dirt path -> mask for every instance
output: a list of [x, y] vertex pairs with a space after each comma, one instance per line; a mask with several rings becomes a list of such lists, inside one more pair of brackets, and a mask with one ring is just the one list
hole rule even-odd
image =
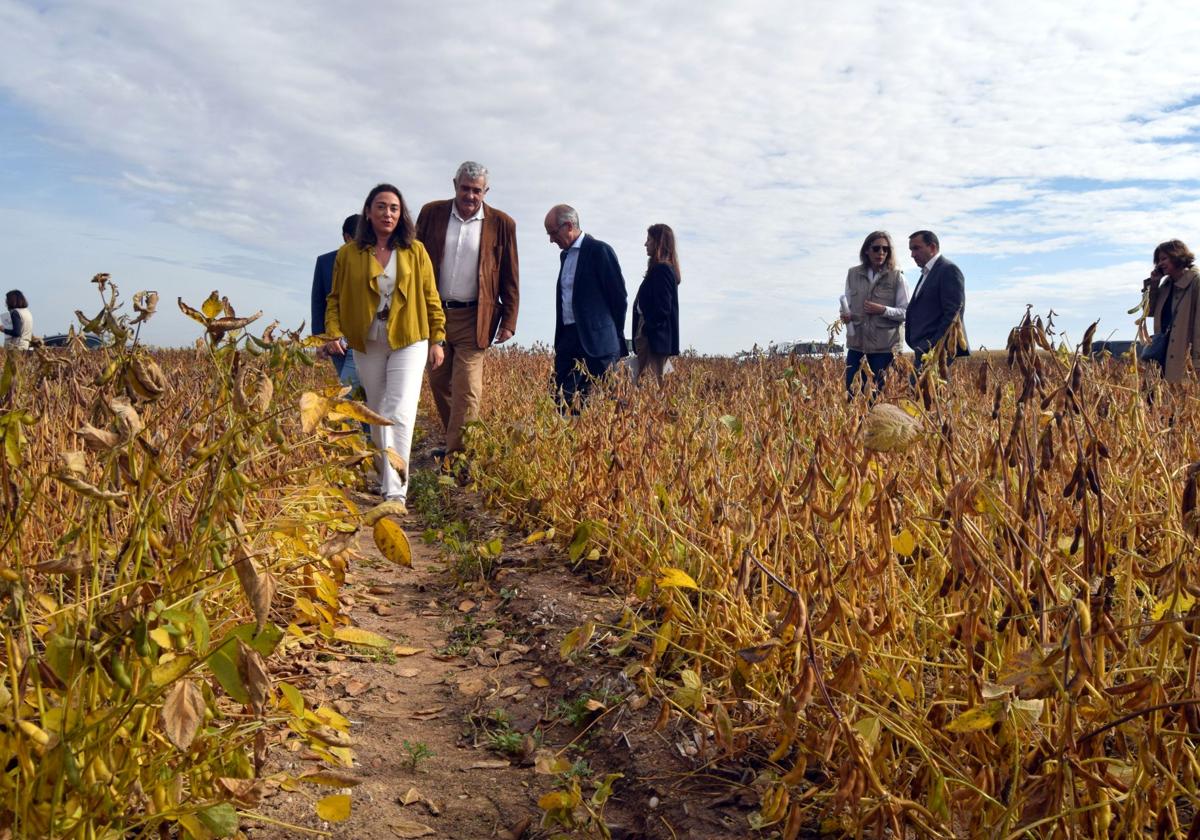
[[[405, 525], [414, 552], [411, 571], [390, 564], [377, 551], [368, 532], [362, 535], [343, 590], [343, 607], [356, 625], [383, 635], [400, 647], [376, 657], [315, 655], [295, 665], [294, 682], [312, 702], [327, 703], [350, 720], [355, 762], [350, 773], [362, 782], [348, 791], [311, 784], [271, 785], [257, 811], [278, 824], [255, 823], [246, 830], [250, 840], [281, 840], [319, 831], [336, 838], [544, 838], [563, 835], [563, 829], [542, 829], [538, 799], [577, 780], [585, 802], [609, 774], [621, 773], [600, 816], [614, 839], [748, 837], [744, 815], [729, 815], [715, 795], [728, 802], [729, 780], [697, 776], [692, 735], [681, 730], [653, 731], [659, 705], [640, 695], [617, 668], [563, 662], [557, 649], [566, 632], [591, 619], [599, 626], [616, 624], [623, 604], [610, 590], [556, 561], [548, 544], [530, 544], [502, 530], [460, 490], [459, 515], [472, 519], [472, 547], [497, 536], [503, 545], [490, 583], [465, 591], [454, 586], [447, 568], [455, 556], [420, 539], [425, 525], [412, 513]], [[296, 776], [319, 767], [294, 738], [273, 747], [267, 773]], [[324, 823], [313, 810], [317, 799], [336, 793], [351, 793], [352, 813], [343, 822]], [[596, 827], [583, 825], [564, 836], [603, 836]]]

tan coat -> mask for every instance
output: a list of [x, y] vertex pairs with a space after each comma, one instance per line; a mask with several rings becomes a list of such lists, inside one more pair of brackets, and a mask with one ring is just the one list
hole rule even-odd
[[1194, 267], [1189, 267], [1177, 282], [1164, 277], [1158, 286], [1150, 289], [1149, 309], [1153, 316], [1154, 334], [1158, 334], [1162, 329], [1160, 321], [1165, 303], [1169, 299], [1172, 283], [1179, 289], [1163, 373], [1165, 379], [1170, 382], [1181, 382], [1185, 376], [1187, 360], [1190, 356], [1193, 367], [1200, 371], [1200, 312], [1200, 272]]
[[[476, 324], [476, 343], [481, 350], [491, 345], [499, 326], [516, 333], [519, 298], [519, 274], [515, 222], [511, 217], [485, 203], [483, 225], [480, 235], [478, 276], [479, 284]], [[440, 272], [453, 199], [429, 202], [421, 208], [416, 224], [416, 234], [427, 250], [436, 276]]]

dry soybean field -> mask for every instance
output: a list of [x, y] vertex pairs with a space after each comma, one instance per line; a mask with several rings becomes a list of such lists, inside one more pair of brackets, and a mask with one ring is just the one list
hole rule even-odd
[[[933, 368], [912, 391], [905, 360], [874, 408], [865, 397], [846, 402], [840, 358], [682, 358], [662, 390], [613, 377], [577, 416], [562, 415], [548, 393], [552, 359], [544, 351], [506, 350], [488, 356], [483, 416], [468, 428], [470, 463], [457, 477], [530, 543], [557, 545], [581, 575], [604, 577], [624, 596], [618, 619], [585, 621], [561, 639], [556, 658], [618, 667], [638, 704], [658, 711], [653, 727], [687, 733], [695, 768], [730, 768], [753, 798], [746, 837], [1199, 837], [1200, 641], [1198, 387], [1167, 388], [1129, 359], [1096, 358], [1028, 317], [1012, 334], [1008, 350]], [[109, 278], [99, 275], [99, 314], [82, 316], [109, 346], [6, 355], [0, 385], [0, 606], [5, 627], [0, 655], [0, 838], [238, 837], [257, 817], [270, 745], [295, 740], [323, 769], [283, 783], [350, 788], [355, 764], [348, 718], [291, 684], [288, 660], [301, 650], [385, 650], [391, 642], [348, 622], [339, 596], [360, 530], [394, 563], [410, 562], [395, 508], [356, 505], [367, 454], [356, 424], [372, 415], [336, 388], [302, 336], [241, 316], [219, 295], [183, 308], [197, 323], [194, 348], [151, 352], [136, 346], [137, 329], [159, 303], [144, 293], [123, 306]], [[612, 780], [589, 792], [572, 782], [540, 798], [542, 824], [528, 837], [608, 836], [598, 813]], [[331, 826], [346, 817], [352, 797], [339, 792], [316, 799], [317, 814]]]
[[661, 707], [659, 725], [683, 722], [700, 746], [697, 763], [749, 767], [762, 805], [749, 822], [766, 836], [793, 838], [816, 829], [837, 836], [1023, 837], [1200, 836], [1197, 807], [1200, 643], [1198, 388], [1168, 389], [1129, 360], [1090, 359], [1085, 345], [1067, 345], [1035, 318], [1013, 330], [1008, 351], [944, 367], [913, 395], [904, 369], [882, 397], [919, 423], [872, 426], [865, 398], [846, 405], [841, 359], [682, 359], [664, 391], [618, 385], [575, 418], [562, 418], [546, 394], [549, 359], [517, 352], [492, 359], [487, 413], [471, 436], [480, 490], [525, 531], [563, 534], [579, 564], [602, 564], [629, 592], [624, 616], [613, 626], [582, 625], [563, 642], [563, 657], [596, 650], [625, 661], [624, 674]]

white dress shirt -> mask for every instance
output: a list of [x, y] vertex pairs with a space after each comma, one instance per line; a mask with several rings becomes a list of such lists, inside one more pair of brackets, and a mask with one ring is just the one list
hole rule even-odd
[[940, 257], [940, 253], [934, 255], [922, 268], [920, 277], [912, 295], [912, 299], [915, 299], [920, 293], [922, 289], [922, 285], [925, 278], [932, 269], [936, 262]]
[[439, 276], [439, 292], [442, 299], [464, 302], [476, 301], [478, 297], [478, 275], [479, 255], [484, 212], [482, 203], [474, 215], [466, 220], [461, 217], [456, 204], [452, 203], [450, 219], [448, 223]]
[[565, 325], [575, 324], [573, 308], [573, 293], [575, 274], [584, 234], [581, 230], [579, 235], [568, 249], [562, 265], [561, 278], [562, 302], [562, 320]]

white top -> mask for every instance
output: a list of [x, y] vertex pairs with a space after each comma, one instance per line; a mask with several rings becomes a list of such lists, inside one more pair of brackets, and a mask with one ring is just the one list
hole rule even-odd
[[29, 350], [32, 336], [32, 315], [27, 307], [14, 310], [6, 310], [0, 311], [0, 326], [5, 332], [13, 329], [13, 312], [17, 313], [21, 326], [20, 336], [15, 336], [4, 335], [4, 345], [8, 347], [16, 347], [23, 350]]
[[[906, 311], [909, 301], [909, 296], [905, 279], [902, 271], [900, 271], [897, 283], [895, 303], [891, 306], [885, 306], [884, 316], [892, 320], [903, 321], [906, 316]], [[867, 272], [868, 278], [873, 286], [879, 273], [875, 269], [868, 267]], [[850, 296], [849, 278], [848, 277], [842, 302], [844, 308]]]
[[936, 262], [940, 257], [940, 252], [931, 258], [921, 270], [921, 274], [916, 287], [915, 288], [912, 298], [915, 299], [921, 290], [923, 281], [930, 271]]
[[562, 318], [564, 325], [575, 324], [573, 309], [573, 291], [575, 274], [584, 234], [581, 230], [579, 235], [567, 250], [562, 266], [561, 280], [562, 300]]
[[[397, 263], [395, 249], [393, 249], [390, 259], [383, 272], [375, 278], [380, 295], [380, 302], [377, 309], [377, 313], [381, 312], [391, 304], [396, 282]], [[387, 322], [376, 317], [372, 322], [367, 338], [375, 341], [388, 340]]]
[[465, 302], [477, 301], [478, 296], [478, 274], [479, 254], [484, 211], [482, 203], [475, 214], [466, 220], [461, 217], [456, 205], [452, 203], [452, 209], [447, 229], [439, 277], [439, 292], [442, 299]]

